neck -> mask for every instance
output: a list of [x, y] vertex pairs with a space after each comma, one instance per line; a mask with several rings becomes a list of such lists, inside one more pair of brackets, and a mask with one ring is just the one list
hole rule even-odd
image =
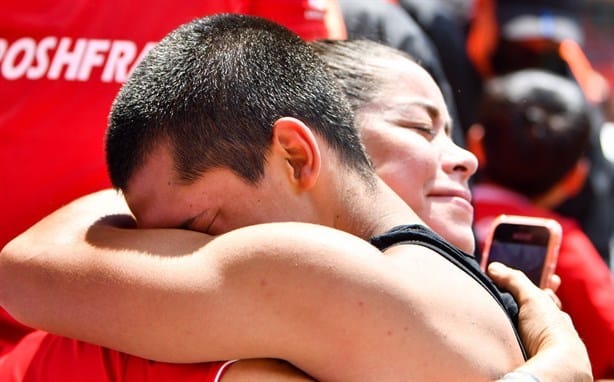
[[394, 193], [384, 182], [377, 178], [375, 186], [354, 187], [344, 190], [337, 194], [347, 196], [337, 204], [341, 207], [334, 216], [333, 227], [366, 239], [385, 232], [395, 226], [407, 224], [421, 224], [426, 225], [401, 198]]

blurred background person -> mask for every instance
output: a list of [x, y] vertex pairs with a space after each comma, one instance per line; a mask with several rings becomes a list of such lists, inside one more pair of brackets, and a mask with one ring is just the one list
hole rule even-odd
[[558, 212], [578, 220], [606, 263], [610, 264], [610, 246], [614, 231], [614, 166], [605, 158], [601, 144], [601, 129], [607, 118], [604, 107], [610, 103], [610, 86], [603, 76], [593, 68], [584, 48], [585, 34], [579, 20], [587, 4], [581, 0], [475, 0], [473, 12], [468, 29], [467, 53], [484, 82], [494, 75], [500, 75], [528, 68], [541, 69], [570, 78], [579, 84], [590, 105], [591, 131], [589, 145], [585, 155], [590, 162], [590, 170], [587, 180], [578, 194], [557, 207]]
[[589, 163], [583, 155], [589, 143], [591, 131], [590, 107], [580, 87], [573, 80], [545, 71], [529, 69], [513, 72], [504, 76], [491, 78], [486, 84], [478, 116], [478, 123], [469, 129], [467, 141], [469, 147], [479, 160], [479, 171], [473, 188], [475, 211], [475, 231], [481, 247], [484, 243], [491, 223], [499, 214], [521, 215], [550, 218], [558, 221], [564, 229], [556, 272], [561, 278], [561, 285], [557, 292], [563, 310], [570, 314], [576, 328], [587, 347], [595, 378], [614, 378], [614, 279], [607, 265], [576, 222], [555, 212], [557, 207], [580, 190], [588, 175]]

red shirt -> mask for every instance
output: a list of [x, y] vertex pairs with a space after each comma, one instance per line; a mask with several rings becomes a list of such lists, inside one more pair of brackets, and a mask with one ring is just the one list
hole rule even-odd
[[556, 220], [561, 224], [563, 233], [556, 272], [561, 278], [562, 282], [557, 294], [562, 303], [562, 309], [570, 315], [579, 334], [587, 347], [593, 370], [593, 374], [596, 379], [614, 377], [614, 280], [610, 270], [588, 238], [574, 221], [534, 206], [524, 197], [508, 190], [491, 185], [482, 184], [474, 186], [473, 197], [475, 208], [475, 226], [478, 242], [483, 245], [490, 224], [495, 217], [501, 214], [509, 214], [551, 218]]
[[[46, 215], [75, 198], [110, 186], [106, 171], [103, 141], [109, 110], [114, 97], [132, 69], [155, 43], [174, 28], [197, 17], [215, 13], [228, 12], [261, 15], [285, 25], [307, 39], [328, 37], [324, 16], [326, 8], [322, 0], [228, 0], [176, 1], [70, 0], [4, 0], [0, 14], [0, 180], [0, 247]], [[0, 308], [0, 354], [6, 351], [30, 329], [18, 324]]]
[[217, 382], [231, 361], [226, 361], [195, 364], [171, 364], [151, 361], [92, 345], [39, 331], [34, 331], [24, 338], [13, 350], [0, 358], [0, 380], [4, 382], [45, 382], [50, 381], [73, 382], [151, 382], [166, 381], [197, 382]]

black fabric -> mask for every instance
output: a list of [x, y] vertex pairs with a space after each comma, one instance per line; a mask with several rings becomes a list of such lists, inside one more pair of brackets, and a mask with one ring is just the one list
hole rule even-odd
[[512, 296], [507, 292], [501, 290], [483, 273], [474, 257], [458, 249], [447, 242], [437, 234], [425, 227], [420, 225], [402, 225], [394, 228], [383, 234], [369, 239], [372, 244], [382, 251], [392, 246], [402, 244], [410, 244], [424, 246], [436, 252], [455, 265], [470, 276], [490, 293], [493, 297], [505, 311], [510, 320], [513, 324], [515, 334], [522, 351], [525, 361], [527, 358], [527, 352], [521, 340], [517, 329], [518, 317], [518, 305]]

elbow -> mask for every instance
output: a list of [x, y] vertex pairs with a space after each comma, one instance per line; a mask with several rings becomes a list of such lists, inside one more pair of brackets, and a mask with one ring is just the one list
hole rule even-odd
[[12, 279], [13, 273], [10, 271], [15, 263], [16, 259], [16, 250], [15, 239], [3, 247], [0, 252], [0, 305], [6, 309], [6, 307], [10, 298], [10, 291], [12, 283]]
[[27, 306], [28, 297], [26, 292], [28, 288], [26, 284], [27, 280], [28, 252], [23, 250], [20, 239], [20, 237], [14, 239], [3, 247], [0, 252], [0, 305], [14, 317], [20, 321], [23, 312], [27, 311]]

